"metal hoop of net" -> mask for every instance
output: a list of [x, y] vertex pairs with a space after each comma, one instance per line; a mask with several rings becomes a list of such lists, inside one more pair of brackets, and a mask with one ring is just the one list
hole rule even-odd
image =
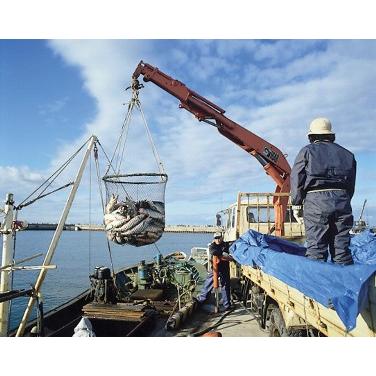
[[166, 173], [132, 173], [134, 174], [106, 175], [102, 178], [104, 182], [106, 190], [106, 202], [109, 202], [111, 195], [117, 195], [122, 202], [128, 200], [137, 201], [147, 200], [164, 203], [165, 197], [165, 190], [168, 177]]

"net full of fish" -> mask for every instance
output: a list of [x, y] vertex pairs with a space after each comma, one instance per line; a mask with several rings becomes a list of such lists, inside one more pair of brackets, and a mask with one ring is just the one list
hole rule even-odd
[[165, 212], [164, 203], [157, 201], [145, 200], [135, 201], [129, 200], [123, 201], [119, 201], [116, 195], [112, 194], [106, 206], [104, 220], [106, 230], [108, 239], [118, 244], [123, 245], [127, 244], [135, 246], [141, 246], [154, 243], [161, 237], [164, 231], [165, 223]]

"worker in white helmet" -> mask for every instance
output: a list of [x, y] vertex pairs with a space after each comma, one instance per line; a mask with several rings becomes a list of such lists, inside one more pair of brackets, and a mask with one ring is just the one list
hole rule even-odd
[[[325, 118], [317, 118], [311, 122], [308, 135], [310, 144], [302, 148], [298, 154], [291, 172], [291, 194], [294, 215], [298, 222], [304, 221], [307, 243], [307, 249], [306, 256], [316, 260], [327, 261], [329, 252], [333, 262], [345, 265], [354, 264], [349, 248], [350, 236], [349, 232], [353, 225], [353, 215], [350, 201], [354, 193], [356, 174], [356, 160], [351, 152], [335, 143], [335, 135], [332, 131], [331, 122]], [[302, 206], [304, 202], [304, 209], [302, 217]]]

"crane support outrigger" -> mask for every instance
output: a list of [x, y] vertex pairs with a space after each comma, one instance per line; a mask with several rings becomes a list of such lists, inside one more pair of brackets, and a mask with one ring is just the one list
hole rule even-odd
[[[138, 65], [132, 76], [133, 80], [132, 87], [137, 90], [142, 87], [137, 80], [141, 74], [145, 82], [150, 81], [181, 101], [179, 108], [183, 108], [190, 112], [199, 120], [207, 123], [216, 127], [218, 132], [239, 146], [258, 160], [263, 167], [267, 175], [271, 176], [276, 184], [275, 193], [290, 193], [290, 176], [291, 168], [284, 154], [277, 148], [260, 137], [238, 124], [224, 115], [225, 111], [218, 106], [187, 87], [181, 82], [172, 78], [161, 71], [159, 69], [141, 61]], [[277, 195], [273, 197], [273, 202], [275, 213], [275, 234], [278, 236], [284, 236], [284, 225], [288, 201], [288, 196], [279, 196]]]

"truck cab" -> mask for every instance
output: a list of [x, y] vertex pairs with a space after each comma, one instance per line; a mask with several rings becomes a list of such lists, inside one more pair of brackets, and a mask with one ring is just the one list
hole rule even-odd
[[[217, 213], [217, 225], [223, 229], [224, 233], [224, 240], [230, 242], [234, 241], [245, 232], [250, 229], [257, 231], [261, 233], [273, 235], [275, 219], [273, 198], [277, 193], [260, 193], [256, 192], [250, 193], [238, 192], [237, 201], [224, 210]], [[298, 224], [292, 213], [291, 202], [289, 197], [284, 226], [285, 238], [291, 240], [302, 240], [305, 236], [304, 224]]]

